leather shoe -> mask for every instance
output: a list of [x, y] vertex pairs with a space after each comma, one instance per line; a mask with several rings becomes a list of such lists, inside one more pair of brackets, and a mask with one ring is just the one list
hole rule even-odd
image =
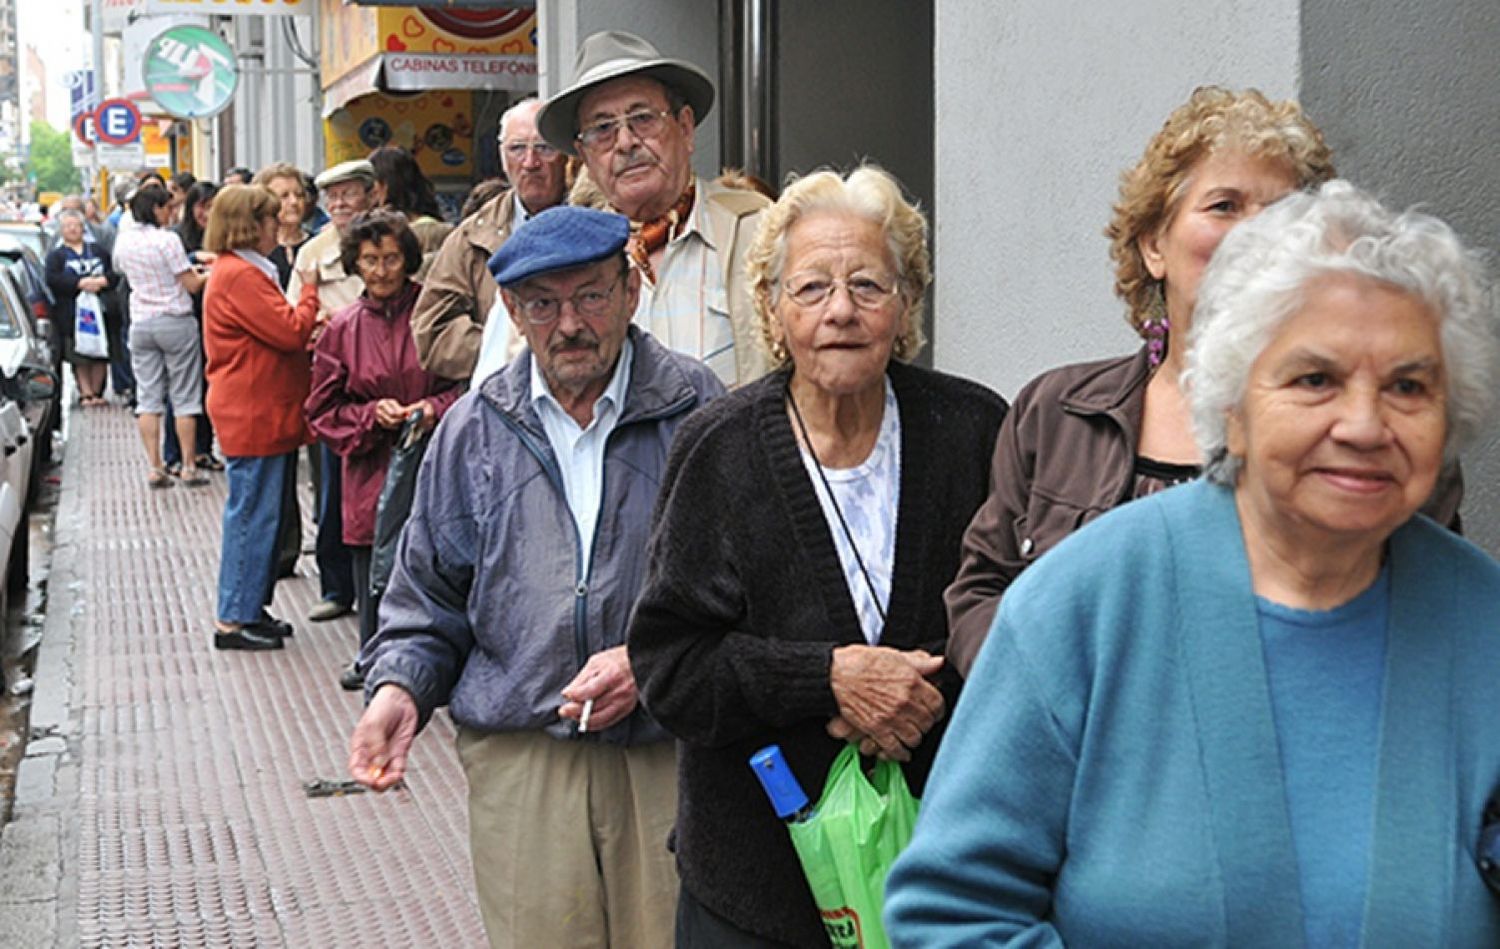
[[340, 672], [339, 683], [341, 688], [347, 691], [358, 691], [364, 688], [365, 678], [358, 668], [358, 659], [352, 661]]
[[263, 613], [261, 618], [255, 622], [246, 625], [260, 635], [278, 638], [287, 638], [293, 636], [293, 627], [291, 623], [279, 619], [268, 613]]
[[307, 617], [311, 622], [322, 622], [331, 620], [353, 612], [350, 605], [328, 600], [321, 600], [309, 610]]
[[270, 650], [279, 650], [285, 647], [282, 638], [266, 635], [254, 626], [245, 626], [229, 632], [214, 630], [214, 648], [220, 650], [249, 650], [253, 651]]

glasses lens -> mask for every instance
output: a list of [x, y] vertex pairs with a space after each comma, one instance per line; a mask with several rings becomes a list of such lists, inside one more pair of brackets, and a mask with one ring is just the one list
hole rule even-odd
[[653, 110], [641, 110], [629, 114], [626, 118], [631, 132], [638, 137], [649, 138], [655, 137], [662, 131], [663, 117], [664, 113]]
[[584, 129], [579, 136], [579, 140], [586, 148], [595, 149], [600, 149], [609, 145], [615, 140], [621, 119], [607, 119], [594, 124]]
[[876, 308], [883, 304], [890, 295], [890, 287], [874, 278], [866, 276], [856, 276], [849, 279], [846, 284], [850, 294], [856, 304], [862, 308], [871, 309]]
[[808, 307], [818, 306], [828, 298], [832, 288], [832, 281], [822, 278], [802, 278], [788, 282], [787, 289], [794, 302], [801, 306]]

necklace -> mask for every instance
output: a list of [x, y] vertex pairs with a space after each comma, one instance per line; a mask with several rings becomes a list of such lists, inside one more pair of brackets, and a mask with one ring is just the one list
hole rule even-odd
[[829, 481], [811, 440], [805, 422], [794, 397], [788, 390], [787, 398], [804, 443], [835, 513], [843, 533], [850, 547], [882, 624], [886, 622], [886, 610], [881, 604], [875, 586]]

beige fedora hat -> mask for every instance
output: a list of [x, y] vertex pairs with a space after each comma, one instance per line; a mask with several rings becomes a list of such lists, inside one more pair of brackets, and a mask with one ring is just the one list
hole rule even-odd
[[538, 131], [548, 143], [569, 154], [576, 154], [577, 110], [581, 98], [590, 90], [606, 82], [628, 76], [641, 75], [656, 79], [680, 92], [692, 108], [695, 124], [700, 123], [711, 109], [715, 96], [714, 84], [701, 68], [683, 60], [663, 57], [655, 47], [643, 38], [624, 31], [603, 31], [587, 37], [578, 50], [572, 83], [549, 99], [537, 116]]

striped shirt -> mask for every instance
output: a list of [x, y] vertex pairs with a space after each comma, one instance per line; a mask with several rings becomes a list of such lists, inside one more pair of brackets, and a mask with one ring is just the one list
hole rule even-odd
[[667, 244], [656, 268], [658, 278], [654, 284], [642, 278], [642, 289], [633, 321], [671, 349], [705, 362], [727, 386], [737, 382], [733, 331], [720, 258], [709, 234], [705, 195], [709, 184], [698, 178], [693, 210], [687, 228]]
[[131, 321], [135, 323], [161, 315], [192, 316], [192, 299], [176, 277], [192, 267], [179, 236], [173, 231], [154, 226], [139, 226], [119, 234], [115, 245], [114, 264], [116, 270], [124, 274], [130, 285], [129, 311]]

